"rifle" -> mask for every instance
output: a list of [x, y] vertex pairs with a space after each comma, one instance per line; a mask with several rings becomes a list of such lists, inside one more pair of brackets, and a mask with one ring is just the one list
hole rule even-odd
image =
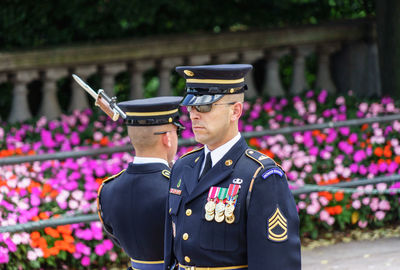
[[95, 99], [95, 105], [101, 108], [113, 121], [117, 121], [120, 115], [124, 120], [126, 118], [126, 114], [122, 111], [116, 103], [116, 97], [111, 98], [107, 95], [103, 89], [99, 89], [97, 93], [78, 76], [74, 74], [72, 74], [73, 77], [75, 81]]

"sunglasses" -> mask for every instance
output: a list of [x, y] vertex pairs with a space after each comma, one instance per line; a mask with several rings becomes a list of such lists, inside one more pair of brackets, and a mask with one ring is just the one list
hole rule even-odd
[[237, 102], [231, 102], [227, 103], [219, 103], [215, 104], [215, 103], [204, 105], [196, 105], [186, 106], [189, 113], [190, 112], [193, 110], [193, 108], [198, 112], [203, 113], [210, 112], [212, 110], [212, 106], [215, 105], [215, 106], [220, 105], [233, 105]]

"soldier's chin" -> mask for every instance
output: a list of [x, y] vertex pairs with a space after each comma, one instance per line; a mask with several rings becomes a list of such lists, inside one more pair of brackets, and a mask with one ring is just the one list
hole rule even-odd
[[204, 135], [202, 134], [197, 133], [195, 132], [194, 134], [196, 142], [203, 144], [206, 144], [206, 139]]

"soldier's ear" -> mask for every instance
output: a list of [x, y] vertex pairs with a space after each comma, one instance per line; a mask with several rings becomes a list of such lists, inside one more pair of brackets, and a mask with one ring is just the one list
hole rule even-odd
[[232, 112], [231, 119], [232, 121], [236, 121], [239, 120], [240, 117], [242, 113], [243, 109], [243, 104], [244, 103], [238, 102], [233, 105], [232, 106]]
[[170, 132], [167, 132], [161, 135], [161, 139], [163, 144], [164, 145], [169, 148], [172, 146], [172, 141], [171, 137]]

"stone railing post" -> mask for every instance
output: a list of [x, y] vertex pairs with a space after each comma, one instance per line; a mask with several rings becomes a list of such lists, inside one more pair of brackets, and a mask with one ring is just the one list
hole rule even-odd
[[154, 67], [154, 61], [137, 61], [133, 62], [130, 66], [130, 74], [131, 78], [130, 83], [130, 92], [129, 97], [132, 99], [140, 99], [144, 97], [144, 72]]
[[159, 74], [160, 84], [158, 92], [158, 96], [165, 96], [172, 95], [171, 84], [171, 74], [175, 67], [178, 65], [182, 64], [183, 60], [184, 59], [180, 58], [176, 57], [177, 58], [170, 58], [162, 59], [159, 65]]
[[200, 65], [204, 65], [210, 63], [211, 59], [211, 55], [194, 55], [187, 58], [186, 61], [185, 65], [191, 66]]
[[101, 67], [100, 69], [101, 77], [102, 77], [101, 82], [101, 86], [108, 96], [112, 97], [114, 96], [115, 76], [119, 73], [125, 70], [126, 70], [126, 65], [121, 63], [117, 63], [119, 64], [107, 64]]
[[325, 89], [330, 93], [336, 93], [336, 87], [332, 80], [330, 69], [330, 56], [331, 54], [339, 49], [339, 45], [337, 44], [325, 44], [323, 45], [318, 47], [317, 51], [318, 55], [318, 68], [316, 82], [316, 88]]
[[266, 60], [267, 61], [265, 74], [264, 79], [266, 81], [264, 84], [263, 93], [269, 96], [278, 97], [284, 96], [285, 92], [282, 85], [279, 73], [279, 59], [288, 53], [288, 49], [275, 49], [267, 53]]
[[39, 115], [43, 115], [49, 119], [53, 119], [61, 115], [61, 110], [57, 96], [57, 81], [63, 77], [66, 77], [68, 74], [68, 70], [64, 68], [53, 68], [45, 71], [43, 79], [44, 80], [43, 89], [43, 97], [40, 110], [39, 111]]
[[[80, 110], [81, 110], [85, 109], [89, 107], [87, 95], [88, 95], [84, 89], [73, 79], [71, 79], [72, 81], [72, 86], [71, 84], [72, 91], [72, 95], [71, 102], [69, 107], [69, 111]], [[75, 68], [73, 72], [86, 82], [88, 77], [97, 71], [96, 66], [92, 65], [94, 66], [80, 66]], [[95, 91], [98, 89], [94, 89]]]
[[31, 118], [32, 116], [29, 109], [28, 101], [27, 97], [28, 93], [27, 84], [39, 76], [38, 72], [33, 70], [27, 71], [18, 71], [13, 75], [15, 75], [12, 80], [14, 84], [12, 105], [11, 110], [8, 121], [12, 123], [20, 121], [24, 121]]
[[216, 63], [214, 64], [229, 64], [233, 62], [238, 60], [239, 58], [239, 54], [236, 52], [231, 52], [227, 53], [221, 53], [214, 56], [212, 60]]
[[[242, 53], [241, 62], [244, 64], [252, 64], [257, 60], [263, 57], [263, 52], [261, 51], [245, 51]], [[248, 89], [246, 93], [246, 97], [251, 98], [253, 98], [259, 96], [254, 81], [253, 71], [250, 71], [246, 78], [246, 83], [248, 87]]]
[[298, 95], [299, 94], [304, 90], [309, 88], [309, 86], [307, 82], [305, 74], [306, 66], [306, 60], [305, 58], [313, 51], [313, 47], [311, 46], [304, 45], [302, 46], [298, 46], [293, 49], [294, 62], [293, 65], [293, 75], [292, 82], [290, 88], [290, 93], [294, 95]]

